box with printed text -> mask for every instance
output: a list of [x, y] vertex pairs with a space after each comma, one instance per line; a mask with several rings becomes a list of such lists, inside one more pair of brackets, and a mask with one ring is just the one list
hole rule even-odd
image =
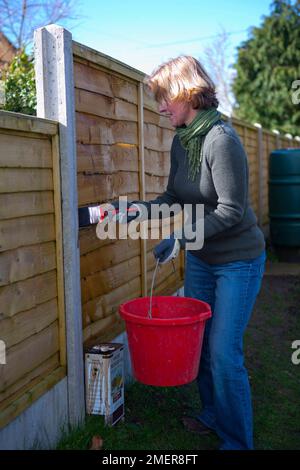
[[105, 418], [105, 423], [111, 425], [115, 424], [124, 417], [124, 373], [123, 350], [123, 345], [118, 343], [101, 343], [93, 346], [85, 350], [85, 380], [86, 402], [86, 410], [87, 414], [103, 415]]

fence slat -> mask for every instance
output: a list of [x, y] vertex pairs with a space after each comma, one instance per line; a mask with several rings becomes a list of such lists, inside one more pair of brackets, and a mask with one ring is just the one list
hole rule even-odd
[[104, 294], [118, 287], [131, 280], [140, 274], [140, 255], [122, 262], [103, 271], [97, 272], [81, 280], [82, 296], [82, 302], [84, 303], [93, 298]]
[[42, 274], [26, 280], [17, 282], [0, 288], [0, 301], [2, 318], [11, 317], [20, 312], [31, 309], [39, 304], [43, 303], [56, 297], [57, 295], [56, 270]]
[[98, 271], [104, 270], [119, 263], [132, 258], [139, 254], [139, 240], [133, 240], [129, 238], [122, 240], [117, 240], [114, 244], [110, 239], [108, 245], [101, 246], [99, 248], [81, 256], [81, 277], [85, 277]]
[[32, 371], [42, 363], [52, 356], [59, 350], [58, 335], [58, 323], [56, 320], [54, 323], [36, 335], [30, 337], [21, 343], [14, 346], [7, 351], [7, 367], [2, 367], [0, 370], [0, 391], [4, 390], [24, 376], [28, 372]]
[[53, 188], [52, 171], [49, 169], [15, 169], [1, 168], [0, 193], [10, 193], [28, 191], [37, 191], [50, 190]]
[[137, 121], [137, 107], [135, 104], [129, 103], [119, 99], [93, 93], [83, 90], [75, 90], [76, 108], [78, 112], [86, 113], [105, 118], [114, 120]]
[[0, 194], [0, 220], [17, 218], [35, 215], [54, 213], [53, 196], [52, 191], [39, 191], [37, 192], [22, 192], [14, 193]]
[[79, 205], [85, 205], [95, 203], [103, 203], [117, 198], [121, 195], [128, 195], [133, 192], [137, 193], [139, 188], [138, 177], [138, 173], [119, 172], [111, 175], [96, 174], [92, 175], [78, 174]]
[[1, 321], [1, 338], [5, 342], [7, 349], [23, 341], [27, 338], [41, 331], [55, 321], [58, 316], [57, 299], [55, 298], [51, 300], [41, 304], [34, 308], [15, 315], [11, 318], [6, 318]]
[[55, 240], [55, 227], [53, 214], [36, 216], [0, 221], [0, 252], [11, 249], [34, 244], [37, 243], [41, 243]]
[[78, 112], [76, 116], [77, 142], [88, 144], [97, 144], [110, 145], [119, 143], [132, 144], [137, 144], [138, 138], [137, 127], [137, 123], [126, 121], [116, 121], [103, 118]]
[[0, 254], [0, 286], [2, 286], [26, 279], [42, 273], [50, 271], [56, 268], [56, 261], [55, 242], [43, 243], [45, 244], [33, 245], [19, 248], [15, 250], [10, 250]]
[[17, 136], [12, 132], [11, 134], [2, 134], [0, 128], [0, 144], [1, 148], [0, 157], [0, 167], [41, 168], [52, 168], [51, 148], [51, 144], [49, 140], [41, 139], [30, 139], [29, 137]]
[[100, 145], [81, 144], [77, 143], [77, 169], [78, 173], [84, 173], [91, 174], [95, 173], [110, 174], [122, 171], [136, 172], [138, 167], [138, 150], [136, 145], [130, 144]]
[[101, 319], [83, 329], [83, 338], [84, 342], [89, 341], [94, 337], [101, 338], [100, 334], [103, 335], [108, 330], [112, 327], [117, 325], [118, 323], [122, 325], [122, 329], [124, 329], [124, 323], [121, 321], [118, 313], [113, 314], [109, 316], [109, 317]]
[[117, 311], [119, 306], [124, 300], [141, 296], [141, 279], [139, 275], [137, 277], [127, 282], [112, 290], [106, 294], [96, 297], [89, 301], [83, 304], [83, 309], [85, 321], [85, 324], [90, 324], [102, 318], [105, 318], [111, 315]]

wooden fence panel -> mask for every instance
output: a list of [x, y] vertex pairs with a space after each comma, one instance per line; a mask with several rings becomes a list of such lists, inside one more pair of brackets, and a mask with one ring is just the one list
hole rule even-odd
[[[98, 57], [94, 61], [86, 60], [90, 51], [82, 47], [81, 54], [74, 57], [74, 72], [77, 142], [78, 200], [80, 206], [111, 201], [124, 194], [130, 199], [139, 199], [140, 192], [139, 173], [139, 138], [138, 129], [139, 109], [138, 92], [139, 82], [97, 63]], [[119, 303], [132, 293], [140, 295], [141, 253], [140, 241], [129, 240], [97, 240], [95, 227], [80, 230], [79, 236], [81, 260], [81, 276], [84, 337], [85, 342], [98, 333], [106, 334], [112, 327]], [[120, 321], [119, 328], [124, 329]]]
[[58, 144], [58, 125], [44, 120], [12, 113], [0, 112], [0, 266], [0, 339], [4, 342], [6, 350], [6, 364], [0, 365], [0, 427], [4, 426], [44, 393], [66, 374], [64, 311], [64, 294], [62, 270], [61, 207]]

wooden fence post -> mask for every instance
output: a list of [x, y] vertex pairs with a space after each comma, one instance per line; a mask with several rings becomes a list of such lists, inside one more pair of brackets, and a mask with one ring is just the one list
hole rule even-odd
[[261, 228], [263, 225], [263, 194], [264, 186], [268, 182], [264, 181], [263, 168], [263, 133], [261, 124], [257, 123], [253, 124], [257, 128], [258, 134], [257, 133], [258, 153], [258, 207], [258, 223]]
[[275, 134], [276, 142], [276, 149], [279, 149], [280, 147], [280, 132], [276, 129], [275, 128], [272, 132]]
[[80, 279], [80, 262], [78, 236], [78, 207], [75, 120], [72, 35], [62, 27], [55, 25], [49, 25], [35, 31], [35, 61], [37, 100], [37, 116], [55, 120], [59, 122], [59, 142], [61, 175], [63, 248], [65, 295], [66, 327], [67, 337], [67, 367], [68, 385], [69, 423], [75, 425], [83, 421], [85, 413], [84, 392], [84, 379], [82, 329], [81, 294]]
[[293, 138], [292, 134], [288, 133], [286, 133], [285, 136], [285, 138], [289, 140], [288, 148], [289, 147], [290, 149], [293, 145]]
[[[139, 146], [139, 196], [141, 200], [145, 200], [145, 174], [144, 151], [144, 93], [143, 82], [139, 82], [138, 87], [138, 124]], [[147, 247], [145, 239], [141, 238], [140, 242], [141, 252], [141, 288], [142, 296], [147, 296]], [[141, 234], [143, 229], [141, 227]]]

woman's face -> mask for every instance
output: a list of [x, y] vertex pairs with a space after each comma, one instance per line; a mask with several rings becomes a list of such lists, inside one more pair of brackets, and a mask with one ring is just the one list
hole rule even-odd
[[166, 114], [169, 118], [172, 126], [177, 127], [181, 126], [184, 124], [188, 125], [195, 117], [199, 110], [193, 108], [191, 102], [181, 101], [164, 101], [159, 104], [159, 109], [160, 113]]

